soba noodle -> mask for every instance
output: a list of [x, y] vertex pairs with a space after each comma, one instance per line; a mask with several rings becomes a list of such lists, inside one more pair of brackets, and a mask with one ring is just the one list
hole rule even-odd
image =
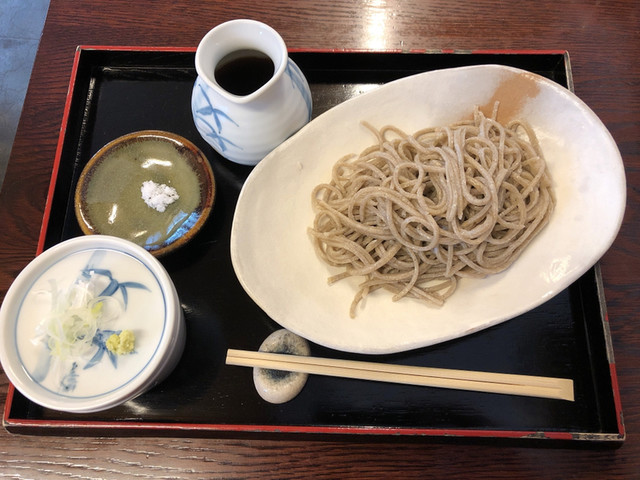
[[442, 305], [455, 290], [460, 277], [480, 277], [500, 272], [509, 267], [549, 220], [555, 201], [542, 152], [532, 129], [522, 121], [514, 121], [506, 125], [485, 116], [476, 109], [473, 120], [444, 127], [423, 129], [410, 136], [392, 125], [378, 131], [367, 125], [377, 136], [377, 143], [357, 155], [345, 156], [334, 165], [330, 183], [318, 185], [311, 196], [316, 219], [310, 232], [317, 253], [328, 265], [345, 268], [343, 272], [329, 278], [330, 283], [352, 276], [364, 277], [351, 306], [350, 316], [355, 316], [357, 305], [372, 291], [383, 288], [393, 293], [394, 302], [406, 296], [422, 300], [432, 305]]

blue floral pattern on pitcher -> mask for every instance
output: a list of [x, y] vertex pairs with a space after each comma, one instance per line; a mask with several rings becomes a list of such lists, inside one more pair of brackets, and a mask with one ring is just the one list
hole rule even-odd
[[311, 118], [312, 112], [312, 102], [310, 90], [303, 74], [297, 65], [289, 58], [285, 71], [290, 78], [294, 87], [299, 90], [306, 104], [308, 115], [308, 122]]
[[191, 106], [194, 123], [201, 136], [219, 153], [224, 157], [235, 162], [253, 166], [279, 144], [285, 140], [310, 120], [312, 115], [312, 97], [307, 81], [300, 69], [291, 59], [288, 59], [282, 74], [271, 87], [271, 92], [246, 102], [242, 101], [235, 102], [220, 93], [200, 76], [196, 78], [192, 93]]
[[[193, 114], [195, 123], [200, 133], [209, 143], [213, 142], [221, 152], [226, 152], [230, 145], [241, 150], [242, 149], [223, 135], [223, 124], [228, 122], [238, 127], [240, 126], [227, 114], [214, 106], [208, 94], [205, 86], [199, 77], [195, 85], [193, 94], [194, 98]], [[195, 105], [205, 103], [199, 107]]]

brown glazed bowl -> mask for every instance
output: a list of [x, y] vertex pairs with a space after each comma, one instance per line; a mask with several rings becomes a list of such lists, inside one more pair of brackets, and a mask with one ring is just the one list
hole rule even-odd
[[205, 223], [213, 207], [216, 190], [214, 175], [209, 162], [201, 150], [185, 138], [169, 132], [153, 130], [146, 130], [128, 134], [114, 140], [103, 147], [92, 157], [81, 173], [75, 192], [75, 213], [80, 226], [84, 234], [97, 234], [114, 236], [128, 240], [144, 248], [157, 257], [164, 255], [182, 246], [195, 236]]

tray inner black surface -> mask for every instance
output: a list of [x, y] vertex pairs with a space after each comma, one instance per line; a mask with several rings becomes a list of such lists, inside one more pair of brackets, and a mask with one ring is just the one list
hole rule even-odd
[[[243, 183], [251, 168], [233, 164], [219, 157], [200, 137], [193, 124], [190, 108], [191, 89], [196, 75], [193, 65], [193, 52], [162, 52], [110, 51], [97, 49], [81, 52], [45, 247], [81, 234], [73, 211], [73, 194], [78, 176], [89, 158], [102, 146], [120, 135], [143, 129], [169, 130], [190, 139], [205, 152], [212, 164], [218, 188], [216, 202], [209, 222], [188, 246], [162, 259], [178, 290], [187, 320], [187, 347], [181, 362], [170, 377], [151, 391], [119, 407], [93, 414], [77, 415], [43, 409], [15, 393], [9, 418], [21, 419], [124, 423], [144, 423], [234, 426], [269, 425], [325, 427], [338, 426], [538, 432], [617, 433], [598, 282], [598, 270], [593, 268], [569, 289], [529, 313], [479, 333], [425, 349], [380, 357], [361, 357], [312, 346], [314, 355], [451, 368], [574, 378], [576, 402], [388, 384], [312, 376], [300, 396], [281, 406], [263, 402], [254, 390], [251, 369], [223, 365], [227, 347], [256, 350], [266, 336], [279, 327], [250, 300], [237, 280], [230, 261], [229, 236], [236, 200]], [[571, 81], [564, 54], [425, 54], [292, 52], [291, 57], [299, 64], [311, 84], [315, 116], [359, 93], [396, 78], [438, 68], [488, 63], [511, 65], [539, 73], [565, 86]]]

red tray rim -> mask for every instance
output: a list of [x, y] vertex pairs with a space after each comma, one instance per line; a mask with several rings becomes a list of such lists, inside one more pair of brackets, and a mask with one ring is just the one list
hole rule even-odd
[[[171, 424], [148, 422], [111, 422], [75, 420], [35, 420], [12, 418], [10, 414], [15, 392], [15, 386], [9, 382], [3, 416], [3, 425], [9, 432], [38, 434], [43, 433], [52, 434], [64, 430], [72, 430], [78, 433], [99, 430], [110, 433], [121, 432], [129, 434], [152, 434], [160, 431], [172, 433], [197, 432], [278, 433], [383, 435], [437, 437], [454, 437], [580, 441], [588, 441], [622, 443], [626, 438], [618, 381], [610, 334], [609, 321], [604, 304], [603, 288], [599, 283], [598, 290], [603, 310], [604, 330], [618, 431], [614, 433], [599, 433], [473, 429], [445, 429], [347, 426], [343, 427], [327, 426], [248, 425], [179, 423]], [[188, 53], [196, 51], [196, 47], [106, 45], [79, 45], [75, 51], [51, 177], [37, 246], [36, 257], [43, 251], [61, 159], [77, 74], [83, 51], [169, 52]], [[565, 57], [565, 63], [569, 66], [569, 52], [561, 49], [479, 49], [464, 50], [442, 49], [378, 50], [291, 48], [289, 52], [348, 53], [475, 54], [552, 55], [561, 55]], [[568, 88], [573, 92], [573, 81], [569, 67], [567, 73]]]

